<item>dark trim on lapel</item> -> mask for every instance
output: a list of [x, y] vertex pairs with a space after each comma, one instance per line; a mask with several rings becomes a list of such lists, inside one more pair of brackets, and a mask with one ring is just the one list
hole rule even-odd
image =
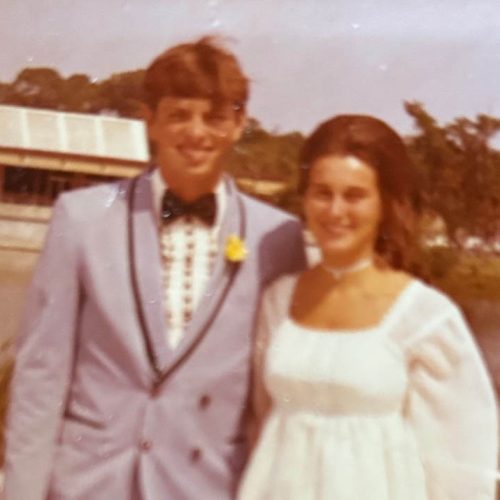
[[137, 276], [136, 257], [134, 244], [135, 238], [133, 218], [134, 200], [138, 177], [134, 177], [130, 184], [127, 203], [128, 253], [132, 291], [134, 299], [134, 304], [136, 313], [145, 342], [147, 355], [157, 379], [161, 376], [161, 371], [153, 346], [151, 335], [147, 324], [144, 310], [142, 305], [143, 303], [140, 294]]
[[[138, 279], [137, 258], [135, 246], [136, 233], [134, 223], [134, 203], [138, 182], [141, 177], [136, 177], [131, 180], [129, 188], [127, 208], [128, 250], [131, 283], [135, 309], [138, 320], [145, 342], [147, 356], [155, 376], [154, 386], [158, 386], [167, 380], [190, 356], [205, 337], [224, 303], [228, 293], [240, 268], [241, 264], [224, 261], [225, 271], [229, 273], [223, 290], [208, 316], [198, 329], [195, 336], [184, 351], [178, 350], [180, 354], [176, 360], [174, 352], [174, 362], [163, 371], [154, 346], [154, 337], [148, 325]], [[245, 239], [247, 230], [246, 214], [241, 195], [235, 187], [231, 185], [234, 190], [234, 196], [239, 216], [239, 224], [238, 231], [240, 238]], [[162, 297], [160, 296], [156, 299], [161, 303]], [[166, 335], [166, 332], [160, 332], [160, 336]], [[225, 208], [230, 209], [229, 205]]]

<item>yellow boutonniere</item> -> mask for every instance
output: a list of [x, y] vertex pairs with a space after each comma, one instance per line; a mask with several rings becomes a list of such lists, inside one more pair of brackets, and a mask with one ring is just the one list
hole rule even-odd
[[226, 241], [225, 251], [224, 252], [225, 256], [228, 261], [237, 263], [245, 260], [247, 256], [248, 252], [246, 248], [245, 243], [238, 235], [232, 234], [234, 235], [229, 235]]

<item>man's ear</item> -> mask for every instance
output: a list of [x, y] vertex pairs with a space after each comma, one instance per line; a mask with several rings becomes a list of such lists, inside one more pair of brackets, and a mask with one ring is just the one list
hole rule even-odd
[[244, 132], [245, 128], [247, 125], [248, 120], [247, 116], [245, 112], [242, 112], [238, 117], [236, 127], [234, 128], [232, 136], [233, 142], [237, 142], [240, 139]]
[[140, 103], [138, 107], [138, 118], [144, 121], [146, 125], [147, 129], [148, 136], [150, 140], [155, 140], [155, 129], [156, 131], [154, 116], [155, 118], [155, 113], [153, 109], [148, 105], [144, 103]]

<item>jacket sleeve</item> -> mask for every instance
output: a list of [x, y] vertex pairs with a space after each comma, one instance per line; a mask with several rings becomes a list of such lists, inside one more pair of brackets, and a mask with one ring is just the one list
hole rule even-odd
[[287, 220], [276, 229], [267, 235], [260, 248], [261, 267], [264, 278], [264, 285], [268, 285], [282, 275], [291, 274], [301, 271], [307, 266], [307, 262], [305, 250], [305, 242], [303, 237], [302, 226], [298, 220], [287, 218]]
[[495, 500], [495, 492], [498, 447], [497, 408], [493, 388], [480, 354], [458, 309], [453, 308], [451, 312], [445, 315], [423, 336], [410, 349], [410, 390], [407, 408], [407, 418], [415, 433], [425, 471], [429, 500]]
[[306, 244], [304, 237], [303, 228], [302, 224], [300, 222], [296, 221], [293, 226], [290, 246], [286, 248], [286, 253], [291, 257], [285, 274], [295, 273], [295, 272], [304, 270], [307, 265]]
[[10, 392], [10, 400], [6, 430], [5, 479], [3, 500], [46, 500], [47, 492], [67, 394], [72, 372], [79, 299], [78, 258], [75, 238], [76, 228], [71, 224], [65, 205], [65, 194], [55, 204], [44, 247], [39, 258], [27, 297], [21, 328], [17, 342], [15, 367]]

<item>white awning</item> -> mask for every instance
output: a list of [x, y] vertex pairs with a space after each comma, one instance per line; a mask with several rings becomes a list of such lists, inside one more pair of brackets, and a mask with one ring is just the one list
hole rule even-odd
[[[80, 169], [76, 160], [75, 165], [79, 171], [90, 171], [97, 174], [106, 175], [101, 167], [107, 165], [121, 165], [136, 167], [149, 162], [149, 150], [144, 121], [96, 115], [60, 112], [22, 107], [1, 105], [0, 111], [0, 161], [5, 162], [10, 159], [16, 165], [29, 165], [29, 161], [39, 159], [31, 166], [41, 168], [60, 168], [62, 158], [79, 159]], [[100, 167], [87, 169], [84, 164], [100, 164]], [[72, 170], [68, 164], [64, 170]], [[50, 158], [56, 159], [51, 166]], [[44, 162], [40, 166], [40, 157]]]

